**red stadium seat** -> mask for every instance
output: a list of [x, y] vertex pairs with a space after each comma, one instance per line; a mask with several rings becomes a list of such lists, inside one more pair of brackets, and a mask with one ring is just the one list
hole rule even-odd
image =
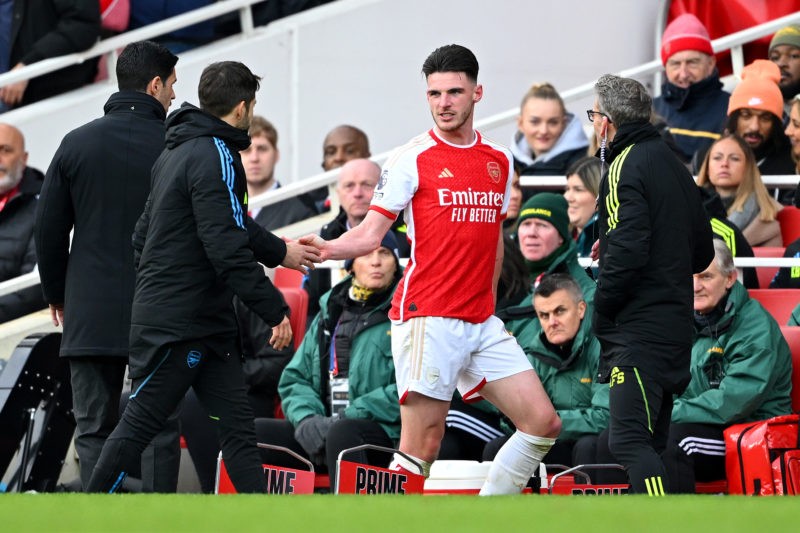
[[782, 238], [784, 246], [787, 246], [799, 238], [800, 238], [800, 209], [794, 206], [785, 206], [777, 215], [777, 219], [780, 225]]
[[292, 328], [295, 351], [299, 346], [305, 333], [308, 310], [308, 295], [306, 291], [299, 287], [278, 287], [291, 311], [290, 323]]
[[[778, 271], [778, 267], [757, 267], [756, 270], [760, 289], [767, 289], [770, 283]], [[753, 247], [754, 257], [774, 257], [778, 258], [782, 257], [785, 251], [785, 247]]]
[[795, 413], [800, 413], [800, 326], [782, 326], [781, 330], [790, 348], [792, 355], [792, 390], [791, 394], [792, 402], [792, 408]]
[[750, 297], [760, 302], [763, 307], [775, 318], [779, 325], [783, 326], [787, 324], [793, 310], [800, 302], [800, 289], [749, 289], [748, 293]]
[[273, 284], [277, 287], [281, 289], [285, 287], [298, 288], [302, 286], [304, 274], [296, 270], [283, 267], [279, 267], [275, 269], [274, 274]]

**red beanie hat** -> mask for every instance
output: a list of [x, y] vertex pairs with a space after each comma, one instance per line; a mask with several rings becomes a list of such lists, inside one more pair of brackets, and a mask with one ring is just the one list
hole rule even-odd
[[694, 14], [686, 13], [674, 19], [666, 28], [662, 37], [662, 44], [661, 51], [662, 63], [666, 65], [668, 58], [681, 51], [692, 50], [701, 52], [709, 55], [713, 55], [713, 51], [708, 31], [698, 18]]
[[778, 84], [780, 80], [780, 68], [770, 60], [757, 59], [743, 69], [741, 74], [742, 80], [733, 91], [729, 99], [728, 116], [738, 109], [750, 108], [768, 111], [781, 119], [783, 112], [783, 97]]

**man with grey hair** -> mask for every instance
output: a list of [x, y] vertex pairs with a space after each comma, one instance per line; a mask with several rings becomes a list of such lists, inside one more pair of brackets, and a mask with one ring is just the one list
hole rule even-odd
[[593, 326], [602, 348], [599, 375], [600, 382], [609, 382], [609, 448], [628, 473], [632, 492], [663, 495], [667, 486], [665, 469], [659, 454], [664, 448], [669, 428], [673, 394], [681, 394], [688, 383], [692, 340], [692, 299], [691, 276], [705, 269], [713, 258], [712, 233], [698, 190], [691, 176], [650, 123], [651, 99], [646, 89], [638, 81], [605, 74], [595, 83], [596, 99], [588, 114], [601, 145], [600, 155], [605, 171], [600, 185], [599, 206], [600, 239], [593, 251], [600, 263]]
[[723, 430], [733, 424], [766, 419], [791, 413], [791, 353], [776, 321], [763, 307], [749, 297], [744, 286], [737, 281], [737, 273], [730, 250], [720, 239], [714, 239], [715, 258], [704, 272], [694, 275], [694, 326], [695, 338], [691, 353], [691, 380], [686, 390], [674, 402], [666, 449], [662, 455], [669, 479], [669, 491], [677, 493], [695, 493], [695, 481], [711, 481], [725, 478], [725, 448]]

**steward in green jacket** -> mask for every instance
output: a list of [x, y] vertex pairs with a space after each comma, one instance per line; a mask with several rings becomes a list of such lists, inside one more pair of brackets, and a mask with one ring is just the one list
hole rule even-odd
[[[345, 267], [352, 273], [320, 298], [320, 311], [312, 322], [295, 354], [282, 373], [278, 387], [286, 420], [256, 419], [256, 430], [260, 441], [287, 447], [334, 473], [337, 456], [344, 449], [366, 444], [394, 447], [400, 433], [400, 410], [391, 349], [390, 323], [388, 313], [393, 293], [402, 273], [397, 255], [396, 238], [389, 232], [378, 249], [371, 253], [346, 262]], [[362, 453], [346, 457], [351, 461], [386, 466], [379, 461], [389, 462], [387, 454]], [[263, 456], [271, 464], [293, 467], [300, 465], [270, 451]]]
[[517, 339], [521, 346], [525, 347], [534, 343], [542, 330], [533, 308], [532, 301], [535, 284], [542, 275], [557, 273], [568, 274], [577, 282], [580, 287], [591, 317], [592, 304], [597, 284], [578, 263], [578, 252], [569, 230], [568, 204], [563, 196], [553, 193], [539, 193], [529, 199], [522, 207], [517, 223], [517, 239], [528, 273], [531, 293], [518, 304], [504, 308], [498, 308], [495, 314], [505, 322], [507, 328]]
[[[578, 283], [569, 274], [557, 273], [544, 275], [534, 293], [534, 302], [541, 333], [531, 338], [529, 342], [521, 344], [562, 421], [562, 428], [558, 440], [545, 458], [544, 462], [571, 465], [594, 462], [594, 455], [590, 450], [599, 433], [606, 428], [608, 421], [608, 386], [596, 381], [600, 352], [599, 341], [591, 334], [591, 319], [586, 315], [587, 306]], [[491, 459], [507, 437], [502, 437], [488, 444], [484, 456], [485, 461]]]
[[722, 241], [714, 239], [716, 257], [707, 270], [694, 276], [694, 310], [695, 335], [691, 356], [691, 380], [687, 388], [674, 402], [666, 451], [662, 455], [668, 474], [672, 492], [694, 493], [696, 481], [723, 479], [725, 475], [723, 430], [732, 424], [760, 420], [791, 413], [791, 379], [792, 367], [790, 351], [777, 323], [759, 303], [749, 297], [743, 285], [736, 280], [737, 276], [730, 250]]

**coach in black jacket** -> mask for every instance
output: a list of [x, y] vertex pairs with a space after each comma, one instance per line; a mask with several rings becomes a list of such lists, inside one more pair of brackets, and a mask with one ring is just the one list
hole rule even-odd
[[[714, 257], [711, 228], [692, 177], [650, 124], [651, 98], [640, 82], [605, 74], [595, 85], [597, 97], [591, 116], [597, 137], [601, 140], [601, 158], [610, 165], [601, 182], [599, 200], [599, 275], [595, 299], [594, 331], [601, 342], [600, 382], [610, 382], [610, 407], [609, 444], [611, 451], [626, 469], [634, 492], [661, 495], [666, 485], [664, 467], [660, 457], [669, 428], [673, 394], [681, 393], [690, 380], [689, 366], [691, 357], [693, 294], [692, 275], [706, 269]], [[607, 154], [605, 147], [609, 140], [611, 144]]]
[[[86, 487], [105, 440], [119, 421], [119, 403], [128, 357], [128, 344], [135, 275], [130, 236], [150, 191], [150, 169], [164, 146], [166, 111], [174, 98], [175, 66], [178, 58], [162, 46], [150, 41], [129, 44], [120, 55], [117, 64], [119, 91], [110, 97], [104, 107], [105, 115], [67, 134], [55, 154], [46, 175], [36, 215], [35, 237], [43, 292], [56, 325], [65, 322], [60, 354], [70, 362], [74, 412], [77, 424], [76, 447], [80, 461], [82, 484]], [[155, 460], [155, 466], [146, 468], [145, 472], [158, 472], [154, 480], [145, 473], [143, 490], [163, 492], [176, 490], [179, 453], [177, 418], [171, 435], [164, 433], [157, 443], [159, 451], [144, 458]], [[69, 234], [74, 229], [71, 250]]]
[[107, 441], [89, 485], [89, 491], [113, 492], [191, 386], [217, 427], [227, 470], [238, 492], [265, 492], [266, 484], [256, 443], [253, 415], [247, 398], [233, 305], [234, 294], [272, 327], [271, 345], [281, 350], [291, 339], [288, 311], [257, 260], [269, 266], [312, 267], [320, 258], [316, 248], [285, 242], [262, 229], [247, 214], [246, 183], [239, 153], [250, 144], [248, 131], [260, 79], [241, 63], [227, 61], [208, 65], [201, 75], [198, 91], [201, 109], [186, 103], [168, 119], [166, 148], [153, 167], [152, 191], [133, 235], [138, 264], [131, 330], [131, 358], [132, 395], [117, 427]]

